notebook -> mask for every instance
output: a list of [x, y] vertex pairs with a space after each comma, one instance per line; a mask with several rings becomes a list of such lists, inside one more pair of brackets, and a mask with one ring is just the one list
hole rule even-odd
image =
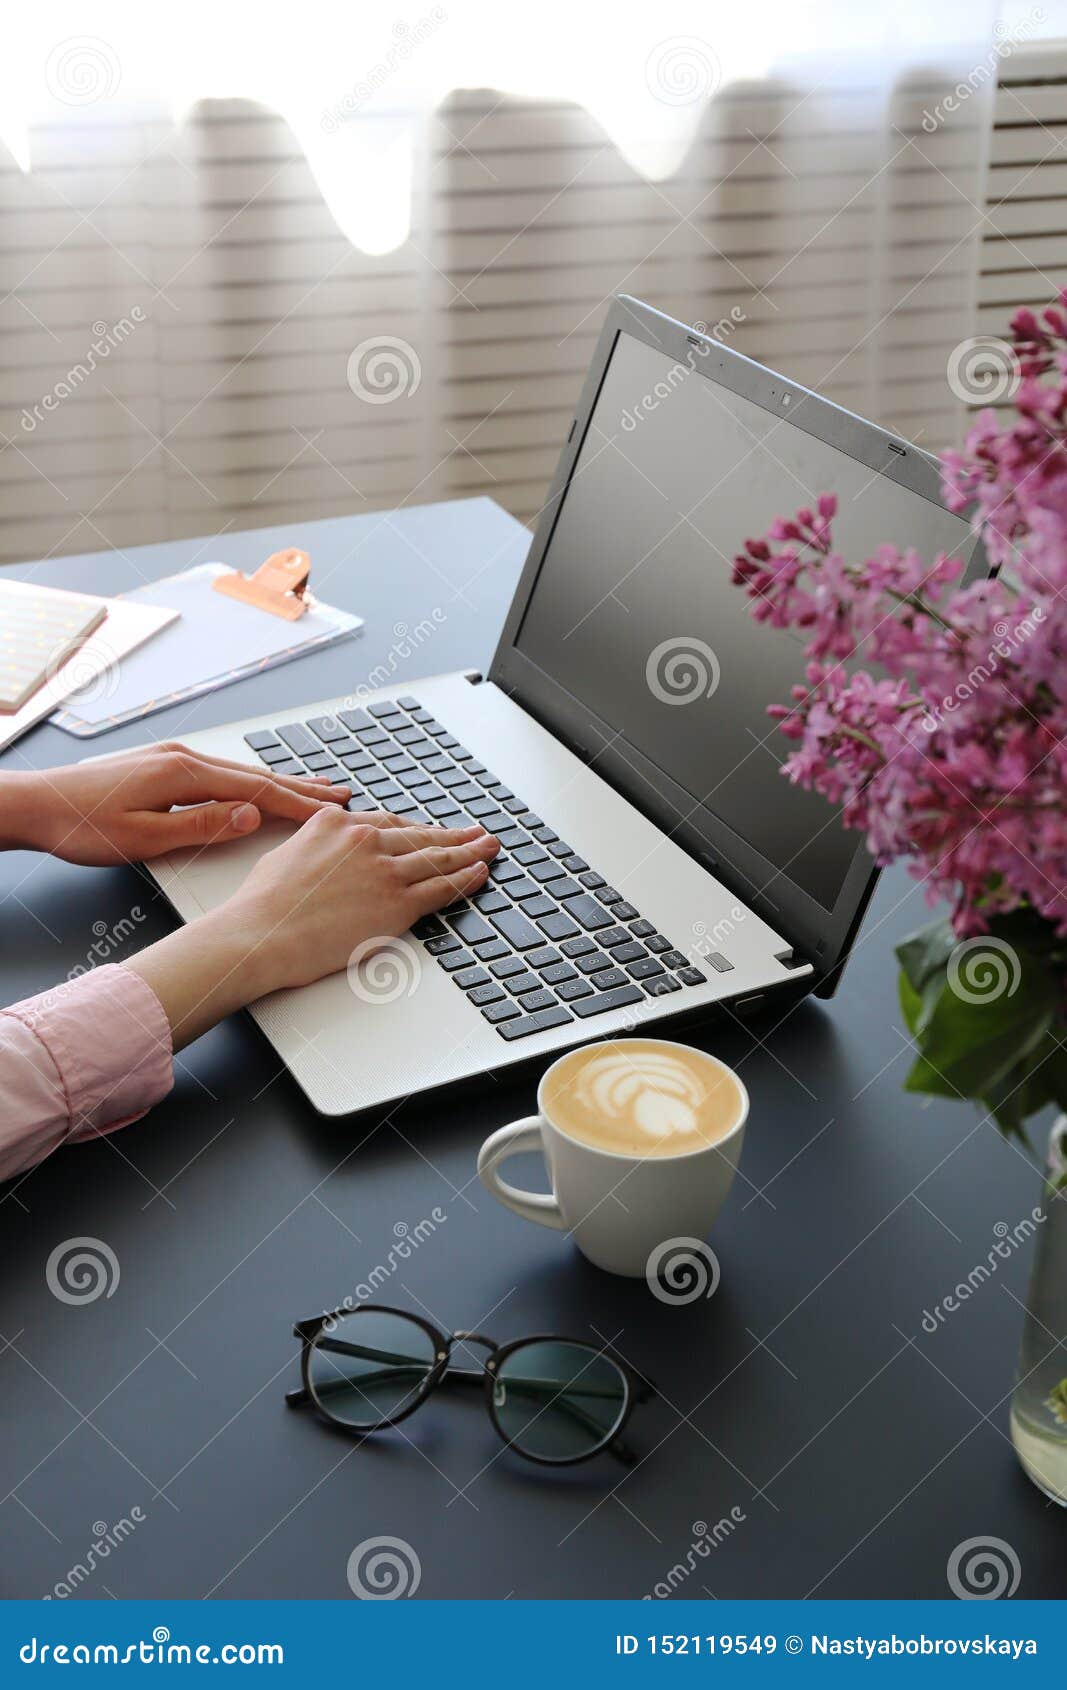
[[51, 720], [63, 730], [82, 737], [91, 736], [190, 699], [264, 669], [270, 668], [357, 632], [363, 625], [362, 618], [318, 602], [294, 622], [212, 590], [216, 576], [229, 572], [226, 565], [212, 561], [123, 595], [122, 602], [165, 607], [180, 614], [176, 621], [122, 663], [115, 686], [106, 695], [91, 688], [72, 695]]
[[48, 680], [13, 714], [0, 714], [0, 752], [53, 711], [71, 694], [80, 689], [86, 696], [110, 697], [121, 673], [121, 665], [131, 653], [178, 616], [176, 611], [116, 598], [107, 601], [107, 616], [103, 622], [66, 661], [53, 677]]
[[0, 581], [0, 715], [17, 711], [58, 669], [107, 615], [105, 600], [19, 581]]

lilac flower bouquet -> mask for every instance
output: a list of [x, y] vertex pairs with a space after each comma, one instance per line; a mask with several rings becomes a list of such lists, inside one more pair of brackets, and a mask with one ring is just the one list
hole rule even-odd
[[863, 562], [846, 558], [832, 544], [836, 499], [827, 495], [744, 545], [733, 575], [750, 595], [755, 619], [801, 632], [806, 645], [806, 684], [793, 688], [793, 701], [770, 709], [795, 747], [783, 767], [788, 778], [841, 806], [845, 825], [862, 831], [879, 864], [905, 860], [933, 903], [947, 900], [950, 913], [899, 945], [901, 1005], [918, 1054], [905, 1082], [909, 1090], [980, 1101], [1006, 1133], [1025, 1137], [1024, 1120], [1050, 1101], [1067, 1110], [1067, 446], [1067, 288], [1041, 318], [1024, 309], [1013, 319], [1011, 357], [1018, 382], [1007, 427], [990, 410], [979, 414], [961, 450], [943, 458], [943, 497], [954, 512], [972, 511], [996, 575], [961, 586], [962, 564], [944, 553], [930, 560], [887, 543]]

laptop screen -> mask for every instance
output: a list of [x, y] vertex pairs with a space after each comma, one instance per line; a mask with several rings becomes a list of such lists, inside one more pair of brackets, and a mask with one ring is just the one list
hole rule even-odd
[[746, 593], [731, 583], [732, 559], [747, 537], [763, 535], [776, 515], [789, 515], [824, 492], [837, 494], [834, 546], [858, 562], [885, 541], [914, 546], [927, 558], [942, 549], [968, 558], [975, 543], [968, 523], [801, 427], [802, 395], [790, 410], [768, 410], [703, 374], [699, 353], [680, 366], [659, 349], [619, 333], [515, 641], [517, 649], [578, 701], [692, 798], [691, 815], [708, 810], [825, 909], [832, 910], [860, 842], [820, 796], [788, 785], [778, 769], [792, 747], [765, 712], [768, 703], [789, 703], [791, 686], [803, 676], [803, 647], [793, 634], [754, 622]]

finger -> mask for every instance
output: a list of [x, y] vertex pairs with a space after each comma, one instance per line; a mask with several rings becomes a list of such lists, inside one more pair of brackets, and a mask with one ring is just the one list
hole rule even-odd
[[441, 876], [417, 882], [409, 890], [410, 906], [414, 912], [414, 917], [434, 912], [445, 907], [458, 896], [469, 895], [485, 882], [488, 875], [488, 867], [484, 862], [480, 862], [451, 877]]
[[223, 802], [238, 801], [254, 804], [264, 815], [302, 822], [329, 805], [320, 789], [313, 797], [310, 782], [305, 795], [248, 769], [226, 769], [198, 759], [188, 761], [179, 758], [160, 785], [160, 799], [167, 804], [193, 804], [209, 801]]
[[478, 825], [457, 829], [445, 829], [438, 826], [400, 823], [380, 841], [382, 849], [391, 854], [398, 855], [422, 849], [463, 844], [477, 839], [486, 840], [492, 838]]
[[134, 847], [145, 859], [190, 846], [210, 846], [249, 836], [259, 828], [261, 820], [260, 810], [246, 802], [208, 802], [187, 808], [163, 813], [151, 811], [140, 812], [131, 819], [136, 823], [137, 835]]
[[213, 769], [249, 773], [263, 781], [303, 795], [330, 799], [337, 802], [344, 802], [351, 793], [351, 784], [347, 782], [344, 786], [330, 787], [329, 776], [316, 773], [295, 776], [276, 773], [273, 768], [264, 769], [228, 759], [190, 752], [183, 749], [183, 754], [201, 764], [210, 765]]
[[398, 859], [397, 867], [402, 876], [409, 884], [441, 876], [453, 876], [477, 863], [483, 863], [495, 854], [495, 842], [484, 836], [482, 840], [475, 840], [466, 844], [449, 847], [429, 847], [406, 853]]

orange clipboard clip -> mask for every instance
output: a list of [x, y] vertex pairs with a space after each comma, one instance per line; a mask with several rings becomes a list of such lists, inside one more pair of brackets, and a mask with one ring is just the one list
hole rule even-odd
[[310, 557], [305, 551], [294, 547], [278, 551], [270, 555], [250, 577], [236, 570], [216, 577], [213, 583], [214, 590], [293, 622], [315, 605], [315, 600], [306, 590], [310, 572]]

